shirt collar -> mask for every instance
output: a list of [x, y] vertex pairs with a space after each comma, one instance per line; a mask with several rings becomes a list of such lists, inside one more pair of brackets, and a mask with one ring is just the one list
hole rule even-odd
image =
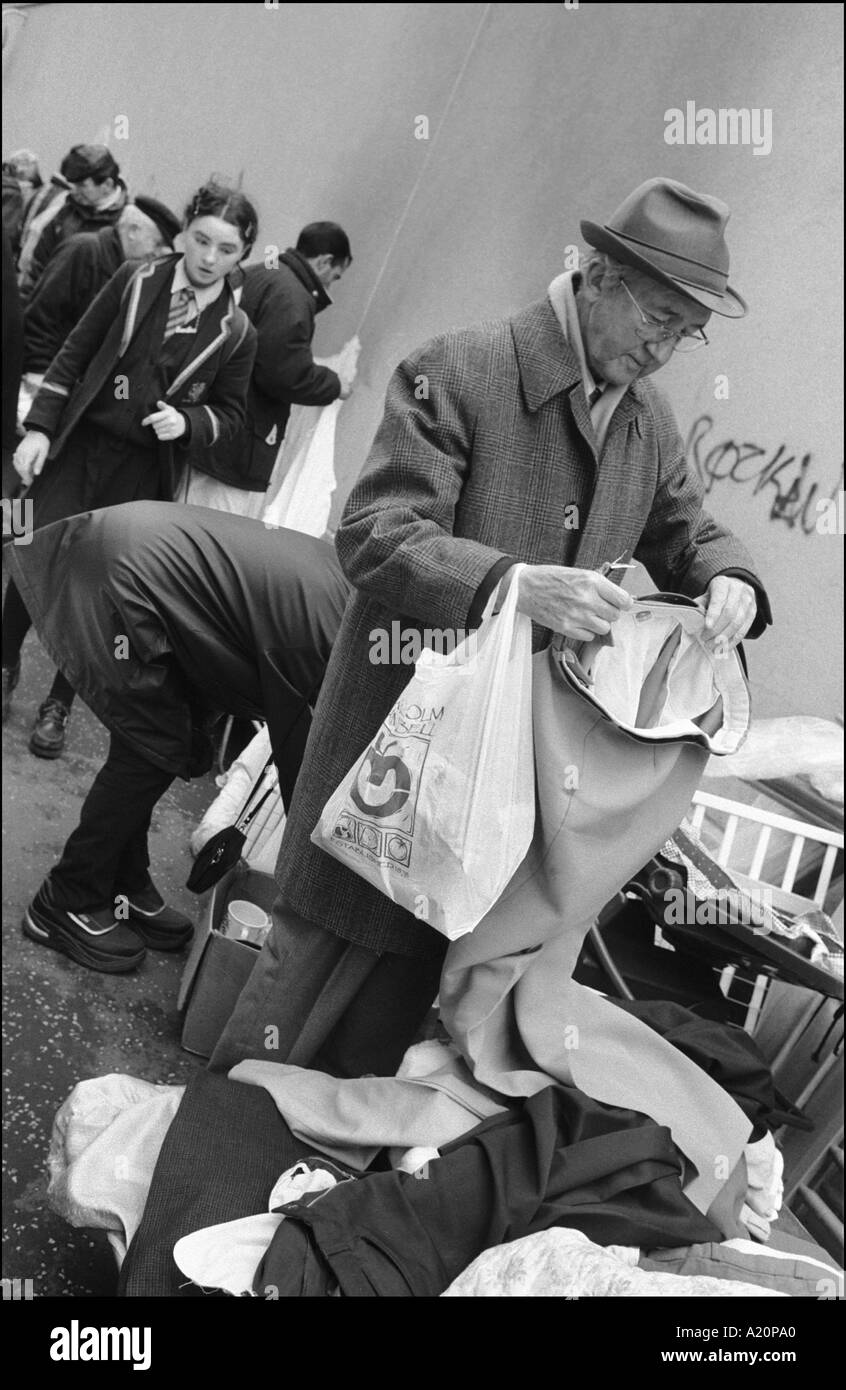
[[197, 305], [198, 313], [217, 300], [224, 288], [225, 277], [210, 286], [195, 286], [190, 283], [185, 272], [185, 264], [184, 255], [176, 262], [171, 285], [171, 296], [181, 289], [190, 289]]

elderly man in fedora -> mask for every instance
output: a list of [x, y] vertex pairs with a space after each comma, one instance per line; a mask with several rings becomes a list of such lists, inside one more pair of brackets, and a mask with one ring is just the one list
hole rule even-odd
[[[488, 598], [518, 560], [527, 566], [519, 575], [519, 608], [533, 619], [536, 651], [557, 634], [581, 641], [607, 632], [633, 601], [613, 580], [614, 561], [631, 551], [660, 589], [705, 600], [709, 640], [727, 647], [760, 634], [771, 619], [766, 593], [741, 542], [702, 510], [703, 487], [685, 461], [682, 440], [669, 403], [650, 379], [679, 351], [707, 351], [709, 319], [742, 317], [747, 305], [728, 283], [727, 206], [673, 180], [655, 177], [634, 190], [605, 224], [580, 223], [591, 250], [579, 270], [557, 276], [544, 297], [506, 320], [443, 334], [407, 357], [389, 382], [384, 415], [363, 474], [348, 500], [335, 541], [342, 567], [354, 587], [321, 691], [280, 854], [273, 931], [209, 1064], [220, 1071], [249, 1056], [310, 1067], [339, 1076], [392, 1075], [435, 998], [446, 940], [309, 842], [326, 800], [363, 752], [414, 672], [411, 665], [373, 665], [371, 635], [399, 620], [404, 627], [468, 629], [478, 625]], [[390, 771], [370, 762], [374, 804]]]

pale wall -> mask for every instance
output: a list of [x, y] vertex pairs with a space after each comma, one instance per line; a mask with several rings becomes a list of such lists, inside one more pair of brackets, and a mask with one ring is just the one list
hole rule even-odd
[[[357, 390], [341, 415], [335, 516], [366, 456], [390, 370], [408, 349], [449, 326], [508, 313], [543, 293], [584, 215], [602, 222], [634, 184], [659, 172], [720, 195], [732, 206], [733, 281], [753, 307], [744, 323], [712, 320], [713, 348], [696, 358], [673, 362], [664, 373], [685, 436], [697, 418], [713, 416], [701, 454], [732, 440], [762, 450], [740, 468], [746, 482], [714, 482], [709, 505], [748, 542], [770, 587], [778, 625], [774, 635], [749, 648], [759, 714], [811, 713], [832, 717], [842, 709], [842, 542], [771, 516], [780, 490], [791, 511], [814, 481], [824, 496], [840, 487], [841, 16], [836, 5], [587, 4], [574, 11], [560, 4], [280, 5], [276, 11], [254, 4], [53, 4], [28, 12], [5, 66], [5, 149], [31, 144], [52, 167], [72, 142], [105, 138], [118, 115], [129, 117], [129, 140], [111, 142], [133, 190], [156, 193], [177, 207], [212, 170], [242, 177], [262, 212], [260, 243], [288, 244], [304, 222], [329, 216], [346, 225], [356, 261], [319, 326], [316, 350], [329, 353], [358, 329], [364, 344]], [[773, 152], [757, 157], [749, 147], [666, 146], [663, 111], [690, 100], [701, 106], [772, 108]], [[781, 447], [793, 460], [769, 483], [757, 476]], [[430, 140], [414, 139], [415, 116], [429, 116]], [[728, 376], [729, 400], [714, 400], [715, 374]]]

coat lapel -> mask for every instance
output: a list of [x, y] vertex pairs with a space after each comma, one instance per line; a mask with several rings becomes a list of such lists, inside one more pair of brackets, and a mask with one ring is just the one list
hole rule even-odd
[[127, 305], [118, 353], [118, 358], [122, 357], [158, 298], [159, 294], [170, 281], [174, 264], [178, 257], [170, 257], [164, 262], [152, 262], [139, 268], [130, 282]]
[[530, 413], [536, 412], [557, 395], [564, 395], [563, 408], [569, 411], [595, 470], [595, 486], [587, 515], [582, 517], [577, 552], [571, 563], [586, 568], [597, 568], [617, 556], [621, 531], [625, 529], [625, 518], [619, 515], [619, 473], [626, 463], [621, 454], [625, 432], [629, 424], [643, 409], [642, 389], [637, 382], [622, 397], [609, 424], [601, 461], [597, 454], [597, 444], [583, 387], [578, 357], [564, 338], [552, 307], [544, 300], [530, 306], [510, 321], [524, 401]]
[[556, 395], [579, 383], [580, 377], [577, 357], [564, 338], [551, 306], [544, 300], [531, 305], [511, 320], [511, 331], [516, 353], [522, 391], [528, 410], [533, 413]]

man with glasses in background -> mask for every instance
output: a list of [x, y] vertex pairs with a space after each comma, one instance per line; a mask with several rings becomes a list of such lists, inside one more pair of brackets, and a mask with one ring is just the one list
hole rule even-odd
[[[579, 269], [557, 276], [543, 298], [507, 319], [446, 333], [407, 356], [389, 382], [383, 419], [362, 475], [349, 497], [335, 539], [342, 568], [354, 587], [322, 687], [278, 862], [274, 928], [209, 1065], [221, 1071], [250, 1056], [315, 1068], [338, 1076], [393, 1075], [436, 994], [446, 939], [309, 842], [327, 799], [360, 758], [415, 671], [413, 665], [376, 665], [371, 658], [373, 632], [404, 626], [468, 630], [479, 625], [487, 600], [520, 561], [518, 607], [535, 621], [534, 648], [549, 644], [552, 632], [580, 642], [608, 632], [634, 601], [615, 581], [626, 553], [643, 563], [656, 587], [703, 601], [707, 640], [728, 650], [744, 637], [757, 637], [771, 620], [766, 592], [741, 541], [702, 510], [703, 486], [684, 456], [683, 442], [669, 404], [649, 379], [677, 351], [704, 350], [710, 314], [740, 318], [747, 306], [728, 283], [727, 206], [671, 180], [656, 177], [636, 188], [606, 224], [580, 223], [591, 251]], [[385, 759], [368, 760], [368, 804], [378, 808], [393, 783]], [[265, 1039], [272, 1025], [278, 1048], [269, 1055]]]

